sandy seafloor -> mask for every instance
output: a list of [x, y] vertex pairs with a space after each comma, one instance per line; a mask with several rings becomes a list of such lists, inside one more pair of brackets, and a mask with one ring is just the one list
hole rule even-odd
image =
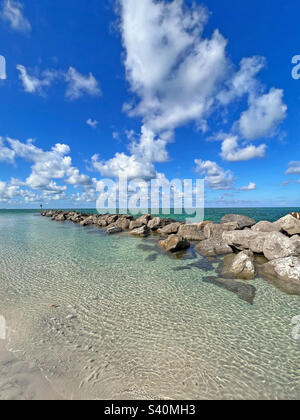
[[300, 341], [292, 338], [292, 318], [300, 314], [300, 297], [286, 295], [261, 278], [250, 283], [257, 289], [253, 306], [238, 299], [236, 295], [203, 281], [205, 275], [216, 275], [217, 264], [211, 264], [189, 251], [183, 259], [171, 258], [162, 251], [149, 239], [144, 240], [121, 235], [109, 237], [95, 228], [87, 228], [67, 223], [57, 223], [33, 214], [6, 213], [0, 215], [0, 315], [5, 317], [7, 325], [7, 341], [0, 341], [0, 399], [130, 399], [300, 399]]

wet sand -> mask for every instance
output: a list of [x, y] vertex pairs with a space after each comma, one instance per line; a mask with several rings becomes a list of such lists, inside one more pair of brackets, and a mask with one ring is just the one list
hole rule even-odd
[[0, 400], [56, 400], [63, 399], [52, 389], [51, 385], [36, 366], [18, 359], [15, 355], [6, 349], [5, 342], [0, 340]]

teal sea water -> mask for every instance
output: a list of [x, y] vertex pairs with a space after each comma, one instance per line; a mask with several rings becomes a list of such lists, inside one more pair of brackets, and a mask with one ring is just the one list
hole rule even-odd
[[[83, 228], [69, 223], [55, 223], [38, 215], [36, 211], [6, 211], [0, 210], [0, 314], [6, 317], [8, 332], [8, 347], [21, 357], [39, 366], [57, 391], [66, 398], [137, 399], [141, 398], [188, 399], [220, 398], [225, 399], [300, 399], [300, 341], [292, 338], [292, 318], [300, 314], [300, 297], [286, 295], [264, 280], [257, 279], [251, 283], [257, 288], [253, 307], [233, 294], [202, 281], [204, 276], [216, 274], [217, 263], [208, 264], [203, 258], [201, 267], [186, 267], [200, 259], [190, 250], [184, 259], [171, 258], [160, 250], [151, 239], [137, 239], [126, 235], [108, 236], [94, 227]], [[244, 213], [258, 219], [274, 220], [295, 209], [244, 209], [233, 212]], [[208, 210], [205, 218], [216, 221], [231, 209]], [[177, 271], [183, 267], [191, 269]]]

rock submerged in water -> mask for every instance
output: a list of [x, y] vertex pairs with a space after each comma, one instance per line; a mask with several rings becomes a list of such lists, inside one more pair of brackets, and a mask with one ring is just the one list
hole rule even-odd
[[256, 289], [254, 286], [240, 282], [236, 280], [228, 279], [221, 278], [208, 276], [203, 278], [204, 282], [213, 284], [236, 294], [241, 300], [245, 301], [250, 304], [253, 305], [256, 293]]
[[171, 252], [173, 253], [185, 250], [189, 248], [190, 244], [188, 240], [177, 235], [171, 235], [165, 240], [159, 242], [159, 246], [163, 247], [167, 252]]

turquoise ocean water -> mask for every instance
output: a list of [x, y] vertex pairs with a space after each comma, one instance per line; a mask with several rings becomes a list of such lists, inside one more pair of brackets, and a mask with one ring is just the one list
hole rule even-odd
[[[8, 347], [22, 357], [40, 367], [57, 391], [67, 398], [134, 399], [144, 398], [183, 399], [219, 398], [224, 399], [300, 399], [300, 341], [292, 338], [292, 318], [300, 314], [300, 297], [286, 295], [264, 280], [257, 278], [252, 283], [257, 290], [253, 306], [238, 299], [236, 295], [203, 281], [204, 276], [217, 274], [217, 263], [198, 258], [191, 250], [182, 258], [170, 257], [161, 251], [153, 240], [132, 238], [127, 235], [108, 236], [94, 227], [83, 228], [69, 223], [55, 223], [48, 219], [40, 217], [36, 211], [0, 211], [0, 315], [5, 316], [8, 330]], [[295, 209], [236, 209], [232, 212], [247, 214], [259, 220], [274, 220]], [[232, 209], [207, 209], [205, 218], [216, 221]], [[202, 263], [191, 267], [192, 262]]]

